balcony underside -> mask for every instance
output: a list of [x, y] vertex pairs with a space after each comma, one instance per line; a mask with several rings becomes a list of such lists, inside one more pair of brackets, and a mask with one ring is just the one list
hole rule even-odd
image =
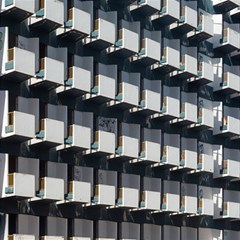
[[10, 71], [10, 72], [5, 74], [0, 77], [0, 79], [6, 81], [17, 82], [19, 83], [25, 81], [31, 77], [33, 76], [24, 73], [13, 70], [14, 71]]
[[59, 38], [61, 38], [67, 41], [67, 40], [76, 41], [77, 41], [86, 37], [88, 35], [86, 34], [81, 32], [74, 29], [69, 29], [71, 30], [68, 30], [65, 32], [59, 35]]
[[20, 22], [24, 20], [30, 16], [32, 15], [32, 13], [25, 11], [22, 9], [15, 7], [13, 7], [9, 9], [2, 12], [0, 13], [1, 17], [6, 18], [10, 18], [17, 21], [18, 22]]
[[45, 18], [43, 19], [42, 19], [29, 25], [29, 27], [33, 30], [41, 30], [46, 32], [50, 32], [56, 29], [62, 25], [58, 23], [57, 23], [46, 18]]
[[167, 15], [162, 15], [152, 20], [152, 22], [156, 29], [160, 29], [167, 25], [169, 25], [173, 23], [177, 20], [176, 18], [170, 15], [166, 14]]

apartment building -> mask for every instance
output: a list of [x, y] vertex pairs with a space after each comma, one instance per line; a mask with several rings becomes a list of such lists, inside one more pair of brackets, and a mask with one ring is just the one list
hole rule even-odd
[[78, 0], [0, 0], [0, 218], [0, 240], [9, 240], [196, 240], [236, 240], [240, 239], [240, 69], [240, 0]]

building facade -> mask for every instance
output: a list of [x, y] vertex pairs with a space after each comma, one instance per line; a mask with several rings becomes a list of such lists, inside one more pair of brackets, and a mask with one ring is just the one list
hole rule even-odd
[[0, 206], [0, 240], [115, 240], [236, 240], [240, 239], [240, 30], [240, 0], [136, 0], [0, 0]]

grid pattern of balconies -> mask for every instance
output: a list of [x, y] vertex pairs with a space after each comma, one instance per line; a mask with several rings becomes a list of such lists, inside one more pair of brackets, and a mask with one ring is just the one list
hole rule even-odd
[[67, 1], [33, 0], [27, 2], [23, 0], [2, 0], [0, 14], [1, 21], [0, 32], [0, 113], [1, 118], [0, 149], [0, 213], [0, 240], [112, 240], [116, 239], [127, 240], [170, 240], [235, 240], [240, 239], [240, 193], [239, 189], [240, 175], [240, 53], [240, 0], [187, 1], [183, 0], [96, 0], [75, 0]]

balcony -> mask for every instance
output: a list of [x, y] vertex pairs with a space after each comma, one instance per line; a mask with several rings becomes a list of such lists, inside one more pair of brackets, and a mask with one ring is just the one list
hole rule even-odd
[[40, 179], [40, 185], [39, 189], [36, 193], [37, 198], [33, 198], [32, 201], [45, 201], [49, 202], [53, 201], [63, 201], [64, 199], [64, 180], [62, 179], [48, 177], [44, 177]]
[[224, 72], [222, 78], [222, 82], [220, 83], [220, 87], [214, 88], [217, 90], [215, 91], [220, 91], [225, 94], [229, 94], [238, 93], [240, 92], [240, 80], [239, 75], [229, 72]]
[[9, 174], [8, 175], [8, 185], [5, 189], [5, 196], [8, 197], [13, 197], [19, 199], [26, 199], [31, 198], [35, 196], [35, 176], [33, 175], [24, 174], [20, 173], [11, 173]]
[[66, 199], [67, 203], [77, 203], [75, 204], [84, 203], [90, 203], [91, 201], [91, 184], [87, 182], [74, 181], [70, 181], [69, 183], [68, 181], [68, 192], [65, 196], [65, 201]]
[[153, 65], [153, 69], [160, 70], [161, 72], [168, 73], [173, 71], [179, 69], [180, 55], [180, 54], [179, 50], [177, 50], [171, 47], [168, 46], [163, 48], [163, 52], [161, 57], [160, 59], [160, 63], [158, 63]]
[[197, 42], [201, 42], [208, 39], [209, 38], [213, 37], [213, 24], [212, 15], [206, 12], [201, 9], [199, 9], [196, 29], [188, 34], [188, 39], [192, 42], [196, 43]]
[[182, 150], [181, 153], [181, 158], [178, 169], [181, 169], [189, 171], [190, 170], [196, 170], [197, 168], [197, 152], [192, 151], [188, 150]]
[[180, 213], [192, 214], [196, 214], [197, 212], [197, 198], [192, 196], [182, 196], [181, 198]]
[[226, 28], [224, 28], [222, 34], [222, 38], [219, 43], [216, 47], [216, 50], [220, 51], [224, 53], [229, 53], [240, 48], [240, 36], [239, 32], [236, 31], [228, 27]]
[[238, 0], [213, 0], [213, 6], [217, 13], [224, 13], [229, 11], [239, 6], [240, 5], [240, 1]]
[[220, 215], [222, 218], [239, 219], [240, 217], [240, 204], [237, 202], [231, 202], [227, 201], [225, 202], [224, 200], [223, 205], [223, 209], [220, 213]]
[[[72, 237], [68, 238], [68, 240], [92, 240], [92, 238], [84, 237]], [[100, 239], [98, 238], [97, 238], [95, 239]]]
[[[180, 102], [179, 99], [169, 96], [164, 96], [162, 102], [162, 107], [160, 109], [160, 117], [165, 120], [168, 121], [179, 117]], [[177, 97], [176, 94], [175, 97]]]
[[160, 192], [147, 191], [143, 191], [141, 194], [140, 207], [141, 209], [155, 211], [160, 211]]
[[67, 18], [65, 22], [64, 23], [64, 28], [61, 28], [57, 29], [57, 35], [62, 37], [66, 37], [74, 41], [77, 41], [89, 35], [91, 31], [91, 14], [87, 12], [77, 8], [74, 7], [67, 10]]
[[78, 97], [83, 94], [86, 93], [90, 93], [91, 89], [91, 81], [92, 79], [91, 72], [85, 69], [78, 67], [74, 66], [68, 68], [68, 76], [67, 80], [64, 81], [64, 86], [61, 87], [57, 89], [58, 94], [59, 93], [63, 93], [74, 97]]
[[224, 178], [230, 179], [235, 178], [240, 178], [240, 165], [239, 161], [237, 161], [226, 159], [228, 160], [223, 160], [222, 169], [220, 171], [221, 176]]
[[[68, 240], [92, 240], [92, 238], [84, 237], [72, 237], [68, 238]], [[97, 238], [95, 239], [100, 239], [98, 238]]]
[[239, 23], [240, 17], [240, 7], [239, 6], [230, 11], [230, 15], [233, 22], [234, 23]]
[[[149, 89], [145, 89], [141, 91], [141, 98], [137, 109], [133, 109], [133, 111], [137, 110], [136, 111], [144, 115], [149, 115], [157, 113], [159, 113], [159, 111], [161, 104], [160, 105], [161, 99], [160, 94], [157, 90], [159, 89], [151, 90]], [[160, 92], [160, 87], [159, 90]], [[153, 89], [153, 87], [151, 88]]]
[[91, 145], [91, 149], [86, 151], [85, 153], [88, 154], [92, 154], [104, 156], [114, 154], [116, 146], [115, 145], [115, 134], [113, 133], [100, 130], [99, 131], [95, 131], [94, 136], [94, 140], [92, 144]]
[[[35, 75], [35, 77], [30, 79], [29, 86], [32, 87], [39, 87], [49, 89], [55, 88], [61, 85], [64, 85], [64, 63], [60, 61], [51, 58], [45, 57], [41, 59], [40, 58], [39, 66], [39, 70]], [[58, 71], [55, 70], [58, 69]]]
[[182, 98], [182, 102], [180, 106], [180, 114], [178, 119], [174, 119], [171, 123], [176, 123], [183, 126], [185, 125], [189, 125], [197, 122], [197, 97], [196, 93], [182, 92], [181, 91]]
[[145, 66], [149, 66], [159, 61], [161, 55], [160, 54], [161, 50], [160, 45], [160, 43], [156, 41], [146, 37], [141, 40], [140, 49], [140, 50], [136, 56], [131, 57], [131, 61], [134, 63], [140, 64]]
[[39, 0], [38, 3], [38, 9], [35, 13], [35, 14], [31, 16], [29, 20], [29, 24], [30, 28], [35, 28], [43, 30], [49, 32], [54, 30], [63, 25], [64, 21], [64, 3], [61, 1], [57, 1]]
[[[213, 69], [212, 64], [210, 59], [209, 61], [199, 60], [197, 64], [197, 76], [194, 81], [189, 80], [189, 84], [204, 85], [208, 84], [213, 82], [214, 78]], [[206, 59], [207, 60], [207, 57], [205, 57]]]
[[74, 124], [69, 126], [68, 127], [68, 136], [65, 140], [65, 148], [71, 150], [75, 151], [79, 151], [86, 150], [91, 148], [91, 129], [87, 127], [81, 126]]
[[24, 20], [34, 13], [34, 9], [35, 5], [34, 2], [30, 2], [27, 4], [26, 5], [24, 0], [5, 0], [3, 1], [2, 2], [2, 8], [4, 8], [5, 9], [1, 10], [1, 15], [8, 18], [11, 18], [20, 22]]
[[198, 171], [202, 172], [206, 172], [213, 173], [214, 169], [214, 165], [213, 156], [211, 155], [201, 153], [201, 154], [198, 155], [197, 170]]
[[[5, 79], [8, 81], [12, 81], [21, 82], [25, 81], [31, 77], [35, 76], [35, 55], [34, 53], [17, 47], [15, 47], [8, 49], [7, 60], [5, 64], [5, 69], [3, 70], [3, 74], [1, 78]], [[24, 60], [24, 61], [21, 60], [25, 59]], [[27, 68], [25, 67], [28, 66]]]
[[33, 138], [34, 138], [35, 134], [35, 116], [33, 115], [17, 111], [13, 111], [8, 113], [8, 124], [5, 128], [5, 133], [2, 134], [2, 139], [7, 140], [19, 142], [24, 142]]
[[198, 204], [197, 213], [201, 215], [212, 216], [214, 215], [214, 206], [213, 201], [212, 199], [200, 198], [198, 200]]
[[49, 148], [64, 144], [64, 122], [46, 118], [40, 120], [40, 124], [39, 131], [36, 133], [35, 138], [36, 139], [32, 139], [30, 144], [33, 146], [40, 147], [45, 147]]
[[187, 54], [183, 54], [180, 59], [180, 61], [179, 70], [175, 71], [171, 74], [172, 76], [172, 77], [183, 80], [189, 79], [189, 78], [197, 76], [197, 58], [196, 58], [192, 56]]
[[35, 236], [33, 235], [19, 234], [14, 234], [12, 235], [8, 235], [7, 240], [35, 240]]
[[115, 79], [107, 76], [102, 75], [98, 74], [100, 75], [96, 75], [94, 79], [94, 84], [92, 88], [91, 89], [91, 94], [87, 94], [83, 96], [84, 98], [82, 99], [87, 100], [89, 99], [102, 103], [108, 102], [107, 101], [115, 99], [116, 93]]
[[162, 3], [161, 9], [160, 12], [157, 13], [152, 15], [150, 18], [155, 26], [168, 25], [172, 24], [173, 23], [177, 20], [179, 19], [180, 5], [179, 1], [175, 0], [164, 0]]
[[118, 157], [129, 159], [134, 159], [139, 157], [139, 140], [136, 138], [131, 137], [127, 136], [120, 136], [118, 139], [118, 146], [115, 152], [117, 158]]
[[188, 6], [182, 6], [182, 8], [180, 10], [180, 18], [179, 18], [177, 23], [173, 23], [170, 27], [171, 30], [174, 31], [180, 32], [181, 34], [185, 34], [193, 30], [197, 27], [197, 12], [195, 9], [191, 8]]
[[190, 125], [192, 126], [190, 127], [195, 127], [201, 129], [213, 128], [213, 114], [212, 107], [210, 101], [209, 101], [207, 102], [206, 103], [206, 107], [205, 107], [200, 104], [198, 107], [198, 111], [197, 124]]
[[114, 206], [115, 204], [115, 188], [114, 186], [99, 184], [94, 186], [94, 195], [91, 200], [91, 201], [93, 205], [104, 206]]
[[167, 212], [174, 212], [178, 213], [179, 211], [179, 199], [180, 199], [178, 194], [165, 193], [163, 196], [162, 203], [161, 207], [162, 211]]
[[131, 14], [138, 14], [146, 16], [149, 16], [155, 13], [156, 12], [160, 11], [161, 7], [161, 3], [160, 1], [144, 0], [139, 0], [134, 4], [130, 5], [130, 8]]
[[179, 166], [180, 153], [179, 148], [172, 146], [166, 145], [168, 146], [163, 146], [163, 150], [162, 157], [159, 163], [165, 167], [172, 167]]
[[142, 143], [141, 141], [141, 146], [139, 158], [140, 161], [144, 161], [146, 163], [159, 163], [160, 159], [160, 151], [161, 147], [159, 143], [148, 141], [143, 141]]
[[94, 49], [102, 50], [107, 48], [115, 44], [116, 40], [116, 27], [115, 23], [117, 19], [116, 16], [116, 12], [104, 12], [99, 10], [99, 18], [94, 20], [94, 27], [92, 32], [91, 32], [89, 37], [83, 39], [83, 44], [89, 47], [96, 48]]
[[221, 136], [232, 137], [236, 136], [240, 136], [240, 120], [237, 118], [236, 118], [229, 116], [224, 116], [222, 119], [222, 126], [220, 128], [221, 132]]
[[138, 53], [139, 49], [139, 35], [138, 33], [140, 29], [140, 26], [138, 22], [123, 22], [123, 19], [122, 21], [122, 26], [123, 27], [118, 30], [118, 37], [116, 43], [115, 41], [115, 45], [110, 47], [107, 51], [108, 53], [112, 55], [121, 57], [126, 58], [133, 56], [133, 55]]
[[116, 204], [118, 207], [125, 208], [138, 208], [139, 202], [139, 193], [138, 189], [128, 188], [123, 187], [118, 189], [118, 195]]
[[64, 237], [58, 236], [40, 236], [40, 240], [64, 240]]
[[110, 102], [109, 106], [117, 106], [122, 109], [128, 109], [132, 107], [138, 106], [139, 98], [139, 87], [136, 85], [126, 82], [121, 82], [119, 83], [118, 84], [118, 89], [116, 97], [115, 95], [115, 100]]

